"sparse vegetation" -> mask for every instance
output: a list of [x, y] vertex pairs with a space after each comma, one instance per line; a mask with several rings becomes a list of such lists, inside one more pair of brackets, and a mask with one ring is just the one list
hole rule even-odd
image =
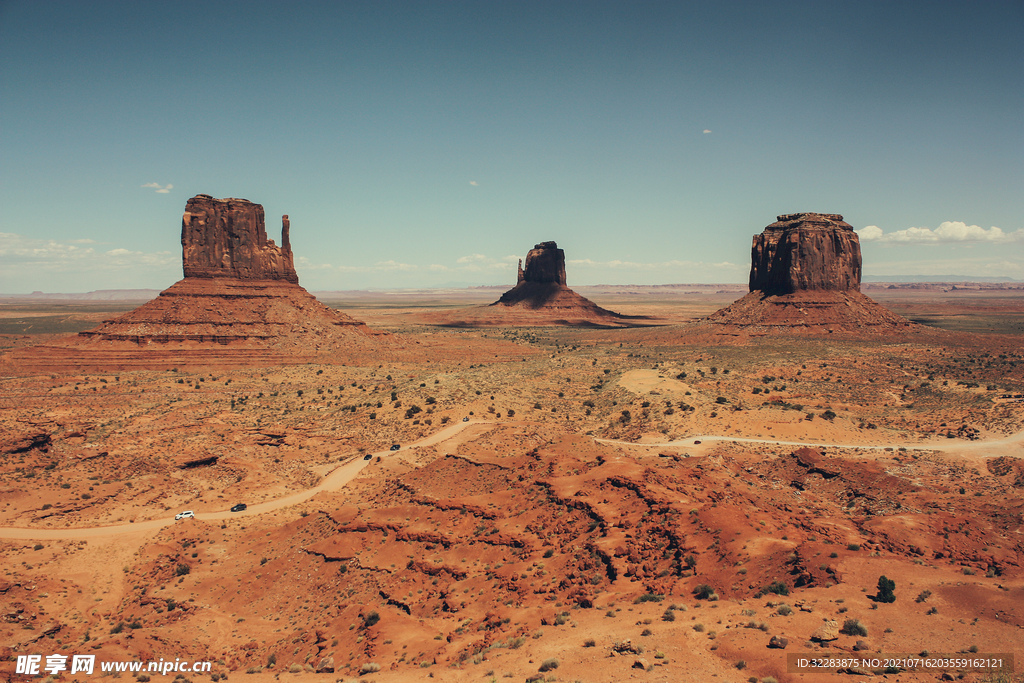
[[868, 634], [867, 628], [858, 620], [854, 619], [846, 619], [840, 631], [842, 634], [853, 636], [867, 636]]
[[877, 586], [877, 590], [875, 598], [877, 602], [888, 603], [895, 602], [896, 596], [895, 598], [894, 590], [896, 586], [895, 582], [882, 575], [879, 578]]
[[540, 672], [545, 672], [553, 670], [559, 668], [559, 660], [555, 658], [548, 658], [543, 661], [540, 666], [539, 669]]
[[717, 601], [719, 596], [711, 586], [706, 584], [700, 584], [693, 589], [693, 594], [696, 599], [700, 600]]

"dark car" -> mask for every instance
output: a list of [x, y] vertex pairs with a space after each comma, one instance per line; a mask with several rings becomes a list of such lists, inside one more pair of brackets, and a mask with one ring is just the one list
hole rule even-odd
[[696, 445], [702, 444], [700, 440], [695, 440], [694, 443]]
[[371, 460], [373, 456], [372, 454], [368, 454], [364, 456], [364, 460]]
[[462, 421], [465, 422], [469, 422], [469, 418], [468, 417], [464, 417]]
[[239, 503], [230, 508], [230, 512], [236, 512], [245, 511], [247, 508], [247, 504], [243, 503]]
[[401, 447], [400, 444], [393, 444], [390, 448], [391, 451], [396, 451], [400, 450]]

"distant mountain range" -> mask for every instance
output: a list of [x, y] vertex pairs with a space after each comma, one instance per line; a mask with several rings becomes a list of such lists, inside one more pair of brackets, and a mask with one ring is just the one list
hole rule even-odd
[[[47, 293], [36, 291], [29, 294], [10, 294], [0, 293], [0, 298], [7, 299], [30, 300], [122, 301], [147, 301], [160, 295], [160, 290], [150, 289], [126, 289], [122, 290], [98, 290], [85, 293]], [[992, 276], [942, 275], [893, 275], [881, 276], [865, 275], [861, 280], [866, 283], [1023, 283], [1024, 279]], [[342, 291], [323, 291], [311, 292], [316, 296], [331, 298], [339, 296], [363, 296], [391, 292], [428, 292], [442, 290], [469, 290], [482, 294], [507, 290], [509, 285], [473, 285], [462, 283], [451, 283], [450, 285], [420, 288], [402, 288], [394, 290], [378, 289]], [[595, 289], [635, 288], [656, 290], [660, 288], [667, 289], [686, 287], [698, 288], [721, 287], [734, 288], [738, 286], [746, 287], [740, 283], [700, 284], [673, 283], [661, 285], [583, 285], [575, 288], [580, 290]]]
[[944, 275], [896, 275], [876, 276], [864, 275], [861, 281], [868, 282], [901, 283], [937, 283], [992, 282], [1024, 282], [1023, 280], [1006, 277], [990, 276]]

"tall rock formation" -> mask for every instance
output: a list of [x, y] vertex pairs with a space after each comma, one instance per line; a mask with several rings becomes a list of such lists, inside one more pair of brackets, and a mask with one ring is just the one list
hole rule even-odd
[[840, 214], [798, 213], [781, 215], [752, 240], [749, 294], [709, 316], [706, 322], [729, 330], [759, 333], [795, 331], [811, 333], [856, 332], [883, 332], [914, 327], [913, 323], [889, 311], [860, 292], [861, 256], [858, 235]]
[[184, 278], [147, 303], [74, 338], [17, 352], [8, 358], [23, 369], [82, 368], [154, 369], [172, 367], [227, 367], [288, 364], [382, 356], [388, 349], [382, 334], [368, 329], [365, 324], [321, 303], [298, 284], [289, 237], [289, 217], [283, 216], [281, 247], [266, 237], [263, 206], [241, 199], [218, 199], [202, 194], [188, 200], [182, 222], [181, 238]]
[[[588, 300], [575, 294], [566, 285], [565, 258], [564, 251], [553, 241], [547, 241], [535, 245], [527, 254], [524, 270], [521, 260], [518, 272], [517, 283], [514, 288], [504, 293], [500, 299], [492, 305], [513, 306], [536, 309], [560, 305], [552, 299], [561, 297], [563, 306], [580, 306], [582, 301], [593, 306]], [[566, 292], [572, 295], [567, 297]]]
[[[602, 308], [567, 287], [564, 251], [553, 241], [546, 241], [535, 245], [527, 254], [525, 265], [520, 261], [516, 286], [504, 293], [498, 301], [490, 305], [489, 311], [476, 311], [476, 322], [471, 324], [564, 325], [620, 326], [633, 324], [631, 316], [624, 316]], [[461, 311], [462, 318], [474, 311]]]
[[558, 248], [555, 241], [547, 241], [536, 245], [533, 249], [528, 252], [526, 259], [526, 264], [522, 279], [524, 282], [551, 283], [566, 286], [565, 258], [563, 250]]
[[861, 276], [861, 256], [858, 236], [840, 214], [798, 213], [777, 216], [778, 220], [766, 227], [762, 233], [753, 237], [749, 291], [760, 291], [770, 295], [812, 290], [841, 291], [859, 291]]
[[188, 200], [182, 220], [181, 240], [184, 277], [189, 278], [231, 278], [243, 280], [279, 280], [298, 284], [298, 278], [295, 271], [289, 236], [290, 224], [287, 214], [282, 219], [282, 246], [278, 247], [266, 232], [263, 207], [244, 199], [215, 199], [209, 195], [201, 194]]

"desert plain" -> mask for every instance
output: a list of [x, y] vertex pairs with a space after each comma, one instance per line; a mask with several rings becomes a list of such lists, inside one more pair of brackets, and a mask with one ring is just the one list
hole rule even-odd
[[[17, 654], [95, 654], [99, 660], [198, 660], [212, 662], [212, 671], [178, 678], [253, 681], [827, 681], [859, 676], [899, 681], [1012, 680], [1007, 674], [862, 668], [793, 674], [787, 655], [1012, 654], [1024, 667], [1024, 403], [1011, 396], [1024, 393], [1024, 290], [1018, 285], [865, 285], [863, 293], [917, 325], [902, 334], [725, 334], [694, 324], [747, 293], [742, 286], [579, 287], [575, 290], [606, 309], [644, 319], [630, 328], [481, 324], [501, 289], [316, 293], [318, 299], [382, 332], [379, 352], [322, 354], [311, 362], [218, 366], [163, 358], [161, 367], [53, 365], [46, 371], [6, 364], [0, 391], [0, 677], [11, 680]], [[140, 301], [9, 298], [0, 303], [0, 344], [7, 355], [87, 329], [139, 305]], [[879, 599], [881, 576], [895, 582], [893, 603]]]

